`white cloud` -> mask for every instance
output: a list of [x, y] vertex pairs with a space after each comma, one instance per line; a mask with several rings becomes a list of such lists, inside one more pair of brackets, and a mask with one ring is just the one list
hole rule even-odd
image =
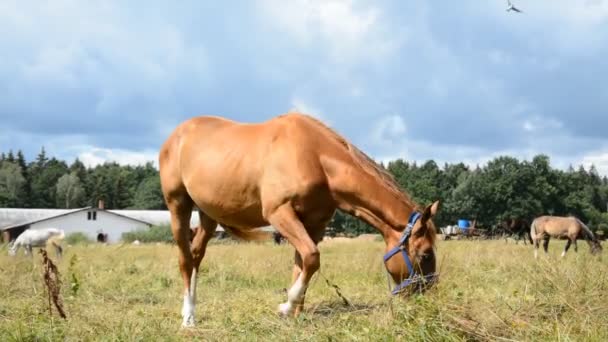
[[531, 132], [535, 130], [536, 130], [536, 126], [529, 120], [525, 120], [523, 124], [523, 129], [526, 131]]
[[80, 151], [76, 153], [80, 161], [88, 167], [93, 167], [108, 162], [115, 162], [121, 165], [143, 165], [151, 161], [155, 167], [158, 168], [158, 151], [149, 150], [139, 151], [134, 151], [122, 149], [113, 149], [90, 146], [79, 146], [73, 149]]
[[322, 112], [321, 110], [311, 105], [298, 97], [293, 97], [291, 103], [292, 108], [290, 109], [293, 111], [298, 111], [302, 113], [307, 114], [316, 118], [320, 120], [327, 125], [330, 126], [332, 125], [332, 121], [327, 118]]
[[361, 59], [374, 60], [380, 59], [394, 51], [403, 43], [406, 36], [405, 33], [393, 27], [391, 32], [383, 26], [382, 13], [378, 8], [371, 6], [364, 8], [355, 5], [353, 0], [296, 0], [292, 1], [272, 0], [262, 0], [257, 3], [263, 16], [270, 16], [270, 22], [297, 39], [297, 43], [304, 45], [317, 44], [320, 38], [326, 43], [331, 57], [335, 62], [344, 63]]
[[608, 1], [604, 0], [594, 0], [570, 1], [563, 0], [561, 1], [553, 2], [551, 7], [550, 5], [548, 9], [550, 13], [554, 13], [574, 26], [591, 26], [605, 24], [605, 22], [608, 18]]
[[608, 176], [608, 148], [598, 151], [592, 152], [584, 156], [580, 162], [587, 170], [593, 165], [595, 166], [599, 174], [603, 176]]
[[[532, 160], [533, 157], [541, 153], [549, 156], [551, 161], [551, 166], [558, 169], [566, 170], [571, 163], [573, 157], [566, 157], [545, 152], [533, 147], [513, 149], [493, 150], [478, 147], [464, 146], [456, 143], [452, 144], [436, 144], [431, 142], [418, 140], [403, 139], [399, 144], [394, 144], [395, 148], [389, 148], [384, 153], [373, 154], [374, 159], [385, 164], [396, 159], [403, 159], [409, 162], [415, 162], [419, 165], [429, 160], [433, 160], [439, 167], [443, 167], [443, 163], [463, 163], [473, 169], [478, 166], [483, 167], [490, 161], [500, 156], [509, 156], [514, 157], [520, 160]], [[608, 162], [608, 154], [605, 154], [605, 161]], [[605, 169], [603, 174], [608, 175], [608, 169]], [[603, 164], [608, 166], [608, 163]]]
[[538, 116], [533, 116], [523, 121], [522, 127], [525, 131], [530, 132], [539, 132], [545, 135], [556, 135], [557, 131], [563, 128], [563, 123], [560, 121], [554, 118]]
[[98, 111], [115, 111], [123, 103], [134, 97], [148, 96], [158, 101], [157, 93], [169, 93], [181, 73], [187, 74], [189, 78], [210, 74], [206, 50], [199, 44], [189, 42], [175, 24], [158, 18], [152, 23], [143, 19], [135, 25], [129, 14], [131, 9], [114, 2], [83, 4], [75, 1], [59, 0], [52, 3], [31, 5], [18, 1], [3, 1], [0, 7], [0, 31], [9, 33], [0, 38], [0, 45], [3, 51], [10, 51], [11, 58], [3, 59], [4, 68], [11, 69], [18, 81], [24, 81], [24, 87], [45, 86], [61, 89], [91, 89], [95, 91], [98, 103], [94, 108]]
[[371, 131], [371, 141], [374, 145], [385, 147], [390, 146], [393, 142], [397, 140], [401, 140], [402, 136], [406, 131], [406, 126], [402, 116], [396, 115], [389, 115], [381, 118], [373, 127]]

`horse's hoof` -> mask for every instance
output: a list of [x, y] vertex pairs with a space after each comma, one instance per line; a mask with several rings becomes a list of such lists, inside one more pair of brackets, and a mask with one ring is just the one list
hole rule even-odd
[[192, 328], [195, 326], [194, 317], [192, 316], [190, 316], [186, 318], [182, 321], [181, 327], [184, 328]]
[[279, 315], [283, 317], [287, 317], [291, 315], [293, 311], [289, 303], [280, 303], [278, 307], [278, 311]]

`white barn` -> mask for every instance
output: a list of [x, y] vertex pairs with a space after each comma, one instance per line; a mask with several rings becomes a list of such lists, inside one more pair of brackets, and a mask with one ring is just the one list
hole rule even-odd
[[[101, 200], [98, 207], [87, 207], [76, 209], [33, 209], [11, 208], [0, 208], [0, 229], [2, 233], [0, 240], [11, 241], [27, 229], [37, 229], [51, 227], [63, 229], [67, 235], [77, 232], [83, 233], [94, 241], [114, 243], [120, 241], [123, 233], [141, 229], [146, 229], [154, 225], [170, 225], [170, 212], [166, 210], [105, 210]], [[196, 227], [199, 223], [198, 212], [193, 211], [190, 222], [190, 227]], [[274, 231], [272, 225], [261, 229], [268, 231]], [[225, 230], [219, 225], [216, 232], [220, 233]]]
[[111, 243], [119, 241], [123, 233], [140, 229], [146, 229], [153, 225], [152, 223], [123, 215], [99, 208], [89, 207], [70, 210], [38, 209], [0, 209], [0, 228], [3, 233], [3, 240], [8, 241], [13, 240], [26, 229], [36, 229], [52, 227], [63, 229], [66, 235], [77, 232], [83, 233], [93, 241], [107, 242]]

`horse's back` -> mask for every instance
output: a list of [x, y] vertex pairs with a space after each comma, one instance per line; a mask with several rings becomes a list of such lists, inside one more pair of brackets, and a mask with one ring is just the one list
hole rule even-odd
[[229, 220], [225, 216], [248, 216], [257, 223], [261, 223], [262, 200], [279, 202], [285, 198], [306, 192], [301, 189], [311, 184], [319, 185], [326, 181], [320, 161], [320, 146], [331, 145], [332, 139], [327, 130], [315, 120], [305, 115], [292, 113], [281, 115], [260, 123], [241, 123], [216, 116], [201, 116], [189, 119], [178, 126], [163, 145], [159, 157], [161, 184], [165, 193], [187, 194], [197, 206], [213, 218]]
[[316, 120], [306, 115], [298, 113], [286, 113], [260, 123], [244, 123], [217, 116], [200, 116], [188, 119], [177, 126], [164, 143], [159, 154], [159, 164], [162, 172], [169, 173], [174, 171], [176, 178], [187, 178], [186, 174], [200, 172], [203, 164], [208, 168], [215, 164], [224, 173], [233, 170], [241, 177], [249, 174], [253, 177], [260, 177], [269, 170], [269, 165], [274, 165], [275, 159], [280, 159], [281, 163], [291, 160], [295, 162], [307, 162], [319, 156], [319, 146], [326, 145], [334, 139], [328, 139], [327, 129]]
[[576, 232], [580, 229], [580, 225], [578, 220], [574, 217], [570, 216], [558, 216], [545, 215], [537, 217], [533, 222], [534, 228], [535, 229], [540, 232], [545, 232], [549, 234], [560, 235]]

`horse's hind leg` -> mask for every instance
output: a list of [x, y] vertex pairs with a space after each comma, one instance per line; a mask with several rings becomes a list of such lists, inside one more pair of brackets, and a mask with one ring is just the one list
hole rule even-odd
[[544, 236], [543, 246], [545, 254], [548, 254], [548, 249], [549, 241], [550, 237], [547, 235]]
[[213, 236], [216, 230], [217, 222], [213, 220], [201, 211], [199, 209], [199, 214], [200, 228], [194, 237], [190, 248], [193, 258], [193, 265], [192, 274], [190, 280], [190, 293], [192, 305], [192, 313], [194, 313], [196, 304], [196, 290], [200, 264], [205, 254], [207, 245], [210, 240]]
[[573, 241], [575, 254], [576, 253], [578, 252], [577, 242], [577, 238], [576, 237]]
[[301, 257], [301, 271], [297, 279], [288, 291], [288, 297], [286, 302], [279, 305], [279, 312], [283, 315], [287, 316], [293, 313], [295, 308], [302, 300], [313, 274], [319, 269], [320, 263], [320, 258], [319, 251], [315, 243], [308, 233], [302, 222], [299, 220], [290, 203], [285, 203], [269, 214], [267, 219], [271, 225], [275, 227], [295, 248]]
[[184, 194], [170, 194], [167, 198], [167, 206], [171, 215], [171, 227], [173, 236], [178, 246], [179, 254], [179, 265], [184, 287], [184, 296], [182, 310], [182, 315], [183, 319], [182, 324], [183, 327], [190, 326], [194, 326], [194, 302], [191, 291], [191, 285], [193, 266], [193, 259], [190, 247], [190, 220], [192, 212], [193, 203], [184, 190]]

